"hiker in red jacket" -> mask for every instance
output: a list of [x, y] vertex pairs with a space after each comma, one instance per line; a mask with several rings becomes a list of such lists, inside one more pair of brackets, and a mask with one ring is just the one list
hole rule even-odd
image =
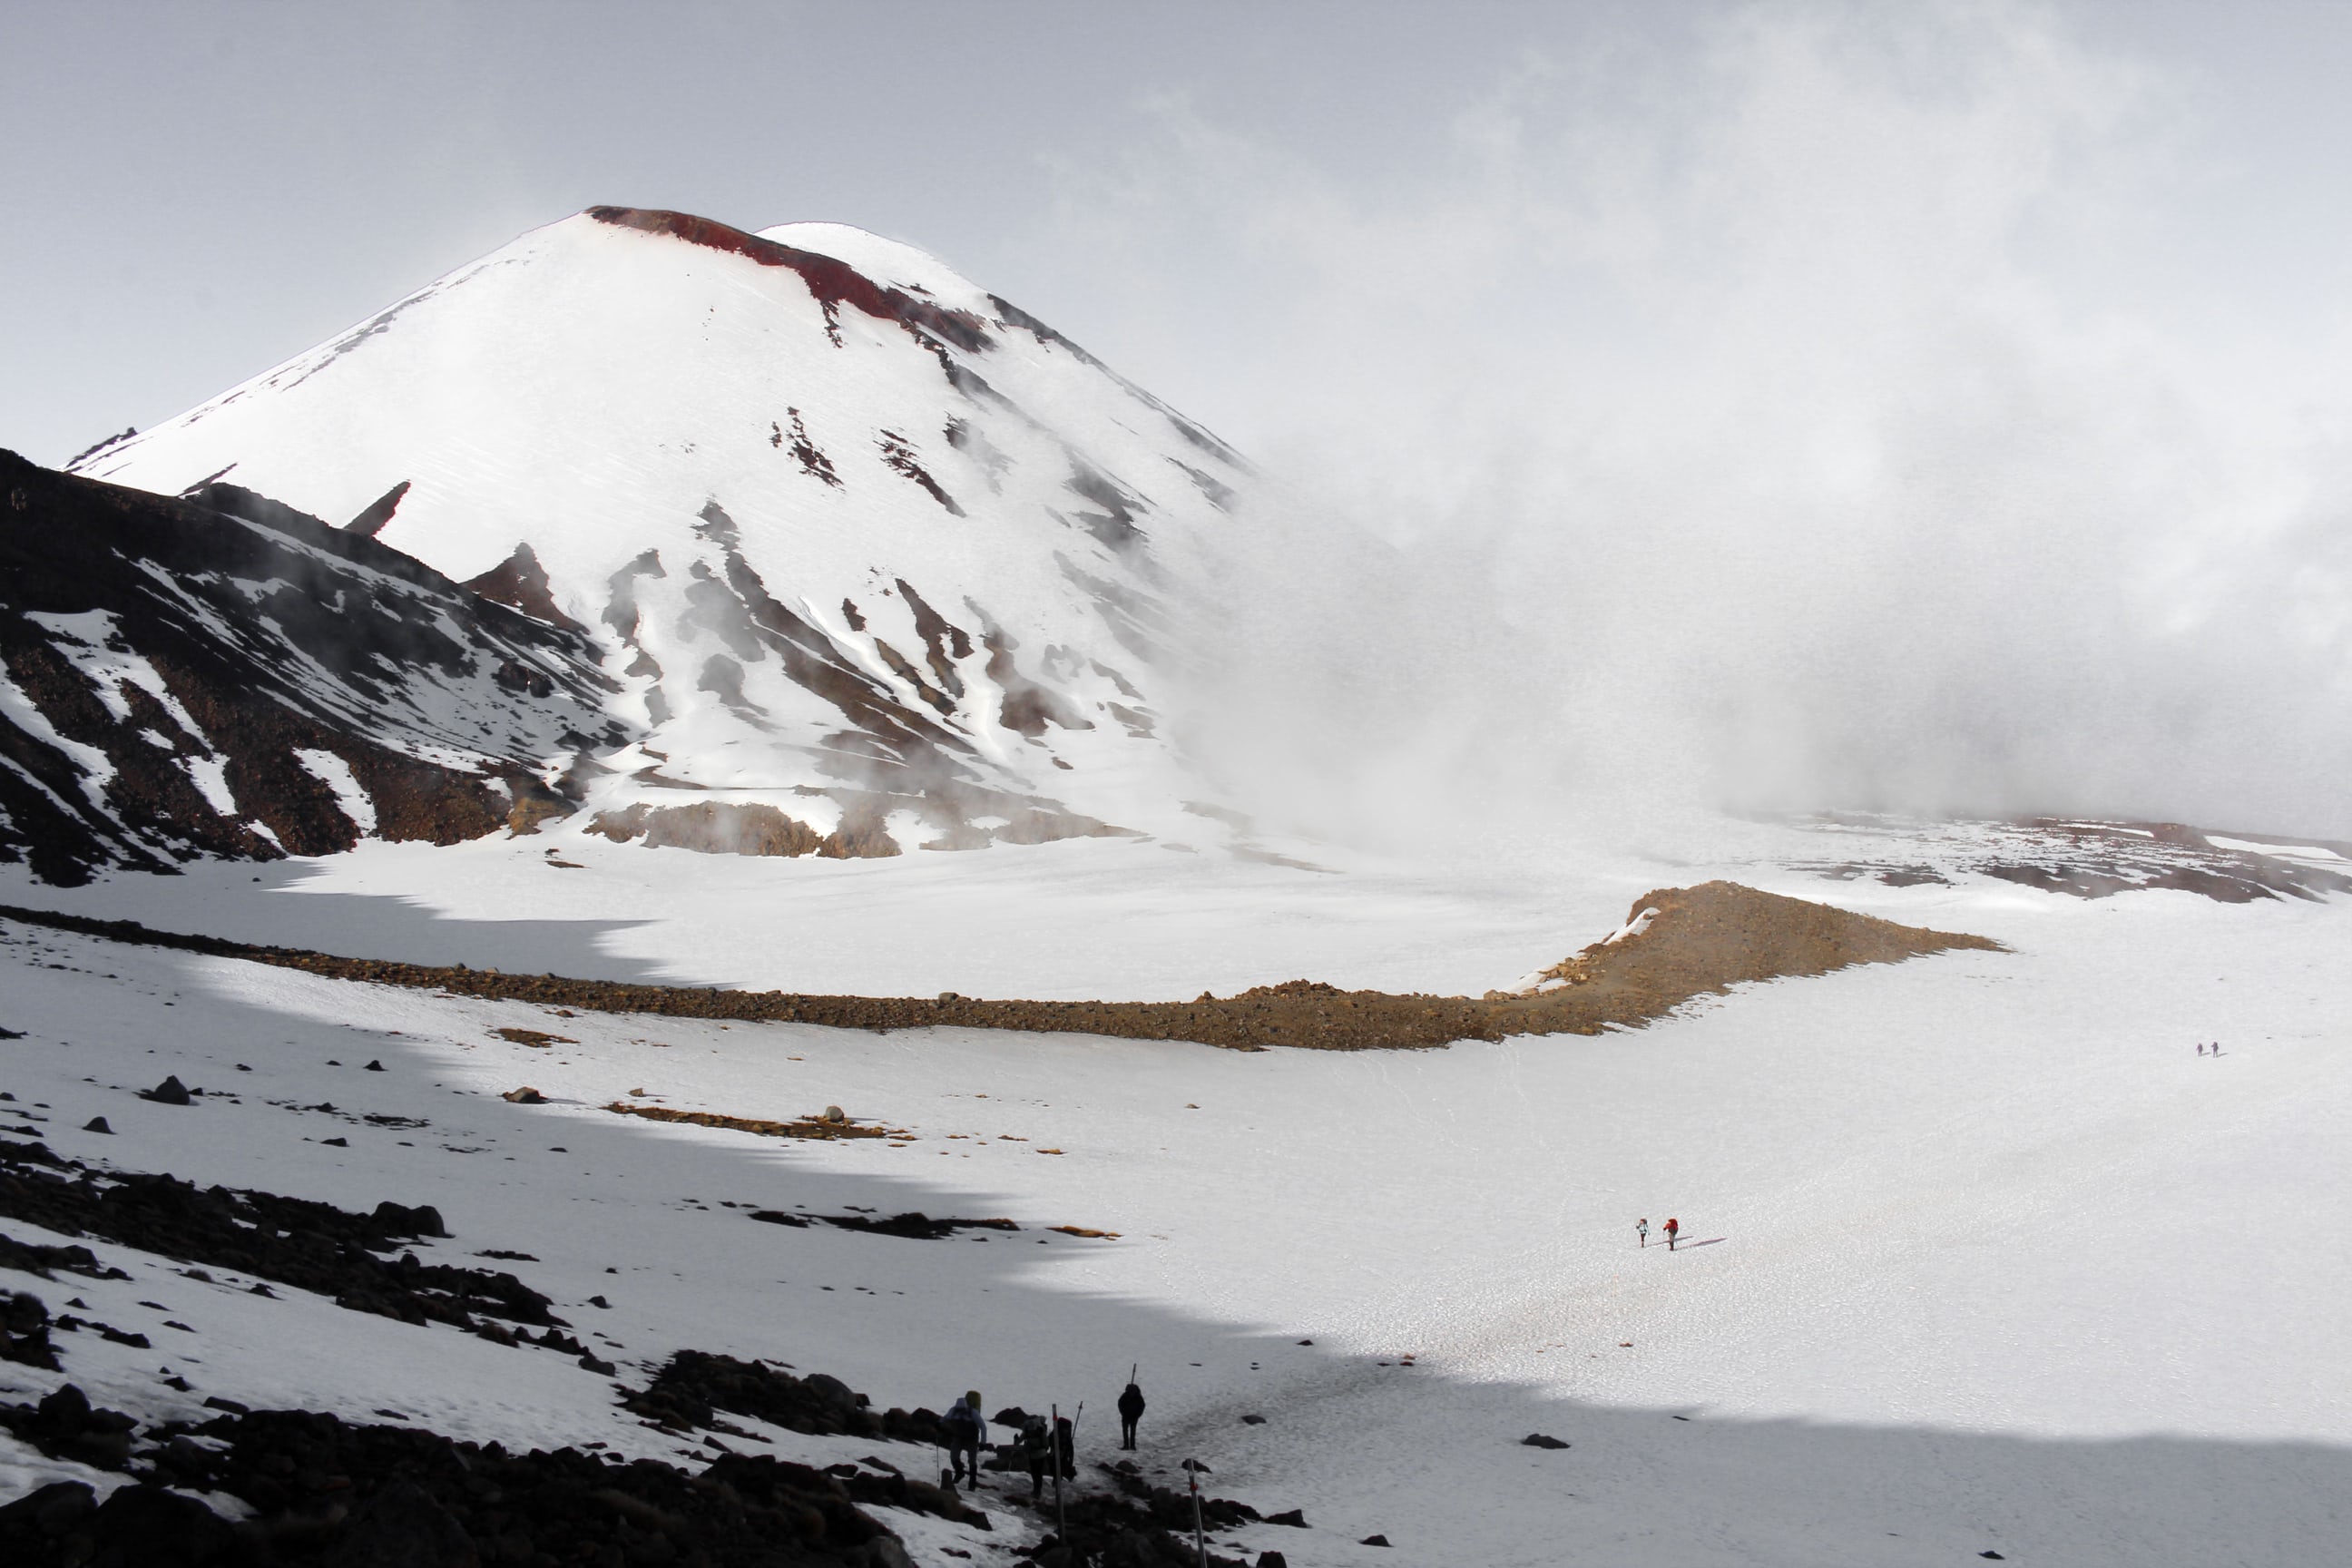
[[1674, 1251], [1679, 1228], [1678, 1219], [1670, 1216], [1664, 1223], [1663, 1228], [1670, 1252]]

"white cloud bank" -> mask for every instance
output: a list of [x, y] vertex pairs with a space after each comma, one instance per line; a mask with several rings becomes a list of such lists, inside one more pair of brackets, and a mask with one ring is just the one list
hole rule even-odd
[[1569, 58], [1528, 58], [1426, 150], [1369, 176], [1235, 133], [1174, 99], [1155, 105], [1150, 138], [1067, 166], [1062, 237], [1123, 272], [1138, 300], [1202, 298], [1203, 271], [1233, 279], [1213, 326], [1236, 429], [1280, 484], [1223, 579], [1215, 679], [1194, 714], [1197, 742], [1276, 814], [1347, 832], [1453, 821], [1468, 832], [1651, 793], [1742, 806], [2099, 812], [2352, 836], [2352, 480], [2344, 317], [2250, 301], [2215, 193], [2228, 181], [2200, 143], [2192, 83], [2094, 48], [2040, 9], [1974, 5], [1911, 9], [1761, 6], [1714, 13], [1675, 37], [1612, 36]]

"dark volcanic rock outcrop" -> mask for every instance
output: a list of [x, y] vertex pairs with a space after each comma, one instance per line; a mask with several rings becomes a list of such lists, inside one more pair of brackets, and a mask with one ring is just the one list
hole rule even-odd
[[608, 686], [587, 638], [488, 599], [390, 548], [226, 483], [175, 500], [51, 471], [0, 451], [0, 860], [26, 861], [45, 879], [73, 884], [104, 865], [161, 869], [203, 855], [263, 859], [349, 848], [362, 834], [448, 844], [487, 833], [555, 799], [553, 764], [578, 749], [625, 739], [603, 707]]
[[[442, 1232], [436, 1211], [386, 1202], [368, 1215], [266, 1192], [199, 1187], [166, 1173], [100, 1173], [34, 1144], [0, 1141], [0, 1215], [66, 1235], [95, 1237], [172, 1258], [239, 1272], [320, 1292], [349, 1309], [419, 1323], [442, 1321], [508, 1344], [524, 1341], [579, 1357], [585, 1349], [565, 1333], [547, 1298], [505, 1272], [424, 1263], [401, 1248], [407, 1240]], [[34, 1260], [53, 1267], [79, 1268], [75, 1248], [41, 1248]], [[0, 1247], [0, 1260], [17, 1258], [32, 1249], [12, 1243]]]
[[[142, 1479], [100, 1502], [80, 1481], [57, 1481], [0, 1509], [0, 1560], [20, 1568], [77, 1568], [85, 1564], [287, 1565], [467, 1568], [484, 1563], [700, 1563], [720, 1568], [820, 1564], [886, 1568], [909, 1562], [894, 1536], [853, 1501], [853, 1488], [829, 1472], [764, 1457], [728, 1456], [697, 1473], [646, 1458], [630, 1462], [569, 1447], [517, 1454], [410, 1427], [348, 1424], [331, 1414], [278, 1409], [226, 1415], [189, 1432], [173, 1426], [138, 1434], [130, 1416], [97, 1410], [70, 1384], [37, 1408], [0, 1406], [0, 1420], [46, 1452], [123, 1469], [139, 1437], [152, 1444], [130, 1465]], [[234, 1524], [171, 1486], [236, 1497], [252, 1515]]]

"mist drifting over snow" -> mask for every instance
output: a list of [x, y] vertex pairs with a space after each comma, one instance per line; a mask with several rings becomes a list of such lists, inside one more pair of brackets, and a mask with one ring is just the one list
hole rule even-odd
[[1219, 329], [1235, 358], [1241, 439], [1273, 479], [1216, 571], [1191, 734], [1201, 754], [1271, 817], [1327, 831], [1420, 841], [1654, 801], [1748, 808], [2128, 814], [2289, 832], [2352, 836], [2352, 477], [2343, 316], [2280, 321], [2245, 291], [2280, 262], [2236, 247], [2219, 196], [2231, 176], [2200, 149], [2193, 85], [2090, 47], [2039, 9], [1958, 5], [1915, 11], [1772, 6], [1712, 13], [1675, 37], [1615, 37], [1572, 59], [1529, 58], [1424, 152], [1374, 184], [1224, 130], [1179, 100], [1160, 103], [1150, 142], [1069, 171], [1066, 237], [1127, 271], [1139, 296], [1200, 294], [1202, 268], [1234, 279]]

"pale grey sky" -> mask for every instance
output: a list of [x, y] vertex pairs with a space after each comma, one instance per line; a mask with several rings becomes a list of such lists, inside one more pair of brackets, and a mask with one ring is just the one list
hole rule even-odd
[[[1216, 228], [1258, 223], [1257, 190], [1181, 189], [1184, 135], [1246, 143], [1256, 178], [1373, 200], [1442, 176], [1465, 120], [1514, 91], [1563, 90], [1585, 100], [1694, 90], [1708, 41], [1744, 16], [1928, 15], [1940, 7], [1256, 0], [1154, 5], [1022, 0], [823, 4], [230, 3], [17, 0], [0, 8], [0, 443], [51, 462], [124, 424], [149, 425], [304, 347], [527, 228], [601, 201], [682, 207], [749, 227], [808, 217], [846, 220], [918, 243], [1080, 338], [1137, 378], [1246, 441], [1264, 415], [1257, 330], [1318, 307], [1297, 275], [1241, 273], [1248, 248]], [[2340, 280], [2347, 228], [2334, 182], [2352, 155], [2352, 5], [2134, 3], [2052, 10], [2090, 53], [2168, 72], [2168, 119], [2196, 147], [2190, 211], [2161, 213], [2167, 263], [2252, 272], [2315, 264], [2278, 251], [2324, 241]], [[1106, 225], [1152, 242], [1150, 269], [1105, 266]], [[1181, 226], [1153, 229], [1153, 210], [1180, 200]], [[1939, 8], [2034, 15], [2035, 6]]]
[[[919, 244], [1052, 321], [1159, 348], [1215, 334], [1205, 316], [1241, 282], [1203, 274], [1192, 299], [1137, 299], [1061, 245], [1060, 212], [1127, 149], [1151, 143], [1159, 112], [1171, 101], [1357, 180], [1426, 157], [1426, 142], [1534, 46], [1573, 47], [1624, 26], [1604, 7], [1587, 18], [1538, 6], [1028, 3], [484, 4], [16, 3], [0, 8], [0, 181], [11, 216], [0, 241], [0, 442], [51, 462], [125, 422], [145, 426], [270, 364], [525, 229], [600, 201], [688, 209], [747, 227], [812, 217], [851, 222]], [[1138, 363], [1139, 378], [1184, 374], [1182, 365]]]
[[[1262, 458], [1291, 498], [1242, 586], [1240, 751], [1292, 758], [1310, 815], [1366, 779], [1365, 815], [1393, 820], [1400, 799], [1458, 800], [1464, 777], [1539, 805], [1566, 784], [1672, 775], [1710, 798], [2126, 812], [2352, 835], [2352, 5], [2152, 0], [1551, 4], [1060, 3], [276, 5], [0, 4], [0, 444], [51, 463], [129, 424], [145, 427], [296, 353], [523, 231], [600, 201], [683, 208], [751, 228], [799, 218], [847, 221], [923, 246]], [[1404, 552], [1377, 566], [1367, 531]]]

